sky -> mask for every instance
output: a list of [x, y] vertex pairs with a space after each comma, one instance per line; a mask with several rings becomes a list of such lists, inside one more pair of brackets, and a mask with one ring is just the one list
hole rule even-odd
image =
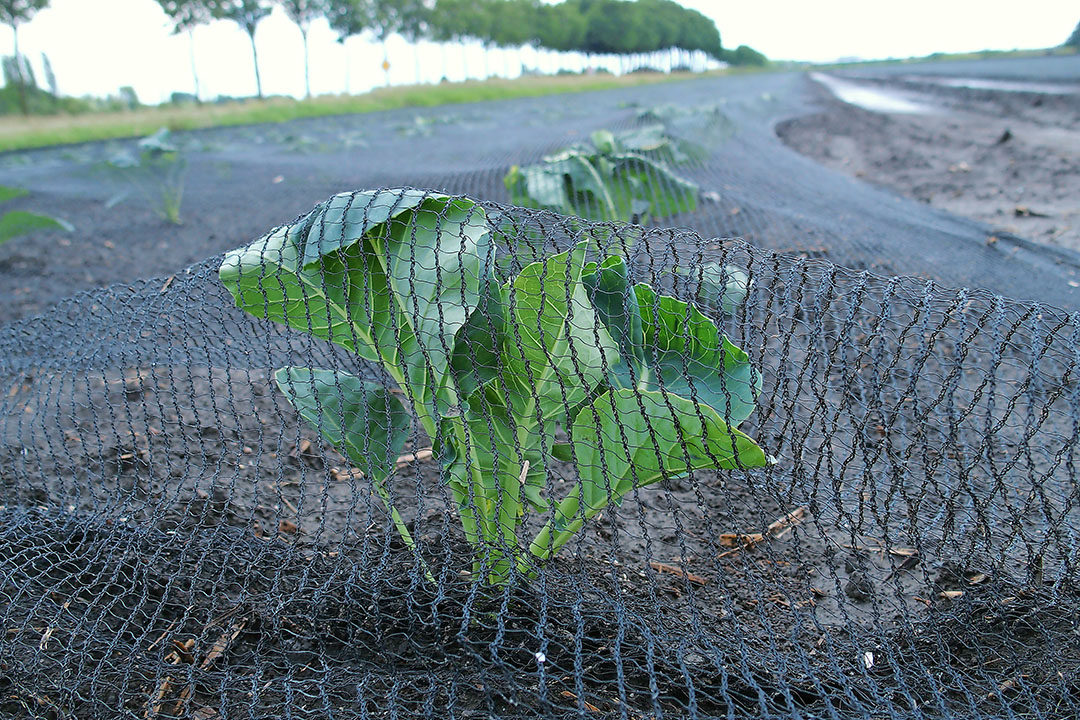
[[[1080, 20], [1080, 8], [1074, 0], [1028, 0], [1021, 4], [1005, 0], [908, 0], [899, 3], [870, 0], [681, 0], [684, 6], [696, 9], [715, 20], [725, 47], [747, 44], [775, 59], [826, 61], [854, 57], [870, 59], [992, 49], [1043, 48], [1061, 44]], [[152, 103], [167, 99], [172, 91], [192, 92], [192, 49], [204, 97], [253, 95], [255, 86], [250, 45], [246, 34], [233, 23], [218, 21], [195, 30], [193, 48], [186, 34], [176, 36], [156, 0], [54, 0], [19, 32], [21, 52], [32, 60], [42, 85], [41, 53], [48, 54], [61, 94], [104, 96], [131, 85], [142, 101]], [[426, 42], [415, 48], [396, 36], [389, 41], [390, 81], [395, 84], [483, 76], [488, 72], [516, 76], [521, 64], [552, 71], [560, 61], [552, 55], [531, 50], [484, 53], [481, 47], [442, 46]], [[314, 25], [309, 38], [313, 93], [361, 92], [384, 83], [381, 49], [362, 36], [350, 39], [344, 48], [323, 20]], [[301, 35], [278, 8], [257, 29], [256, 40], [265, 94], [304, 95]], [[12, 53], [13, 37], [10, 27], [0, 27], [0, 55]], [[572, 56], [561, 61], [565, 66], [580, 70], [584, 59]]]

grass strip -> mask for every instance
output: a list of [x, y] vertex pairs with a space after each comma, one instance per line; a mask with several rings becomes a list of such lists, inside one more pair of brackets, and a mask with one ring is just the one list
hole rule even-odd
[[330, 95], [301, 100], [283, 97], [215, 104], [149, 107], [127, 112], [0, 118], [0, 152], [149, 135], [163, 126], [175, 131], [219, 127], [283, 122], [300, 118], [363, 113], [411, 107], [430, 107], [451, 104], [591, 91], [684, 80], [725, 72], [720, 71], [702, 74], [680, 73], [638, 73], [622, 76], [592, 75], [533, 76], [521, 78], [381, 88], [361, 95]]

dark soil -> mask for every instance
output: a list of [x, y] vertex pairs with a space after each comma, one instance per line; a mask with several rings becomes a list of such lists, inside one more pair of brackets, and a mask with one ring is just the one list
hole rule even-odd
[[776, 130], [787, 145], [834, 169], [949, 212], [985, 222], [1000, 231], [1050, 245], [1080, 250], [1080, 211], [1075, 200], [1080, 194], [1080, 94], [1057, 95], [944, 87], [913, 78], [863, 78], [859, 80], [872, 87], [904, 95], [937, 110], [923, 114], [890, 114], [868, 111], [836, 99], [824, 88], [815, 84], [818, 98], [826, 110], [780, 123]]

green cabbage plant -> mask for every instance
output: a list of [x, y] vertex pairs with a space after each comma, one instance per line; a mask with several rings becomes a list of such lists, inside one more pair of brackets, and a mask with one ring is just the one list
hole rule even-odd
[[[753, 411], [762, 380], [743, 351], [730, 342], [694, 305], [659, 293], [647, 284], [631, 284], [628, 264], [616, 255], [589, 262], [586, 242], [528, 265], [502, 282], [494, 274], [492, 237], [484, 210], [471, 200], [404, 190], [338, 194], [295, 222], [225, 256], [219, 275], [241, 309], [329, 341], [382, 368], [396, 387], [387, 387], [338, 370], [291, 366], [276, 370], [275, 381], [298, 413], [361, 470], [386, 505], [405, 544], [416, 549], [387, 486], [415, 422], [430, 439], [466, 537], [475, 550], [474, 570], [495, 586], [507, 582], [516, 571], [527, 575], [567, 543], [589, 519], [638, 488], [704, 468], [732, 469], [765, 466], [766, 454], [737, 427]], [[525, 515], [539, 512], [543, 525], [531, 538], [523, 536]], [[557, 482], [570, 464], [578, 482], [562, 487]]]
[[[64, 220], [50, 216], [26, 211], [17, 210], [7, 212], [0, 216], [0, 244], [19, 236], [39, 230], [56, 229], [71, 232], [75, 229], [71, 224]], [[4, 186], [0, 186], [0, 203], [28, 195], [28, 191], [23, 189]]]
[[672, 167], [689, 159], [688, 148], [667, 136], [659, 126], [651, 126], [616, 135], [606, 129], [593, 132], [590, 146], [572, 147], [544, 158], [540, 163], [511, 168], [504, 180], [514, 205], [545, 209], [596, 221], [617, 221], [647, 224], [651, 218], [660, 218], [696, 210], [700, 190], [697, 185], [675, 173]]

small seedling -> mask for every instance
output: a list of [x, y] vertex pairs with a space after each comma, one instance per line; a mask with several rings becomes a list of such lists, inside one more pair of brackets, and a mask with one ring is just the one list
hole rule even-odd
[[[675, 130], [680, 136], [692, 136], [711, 146], [729, 139], [737, 132], [736, 124], [723, 111], [721, 102], [699, 106], [691, 106], [671, 104], [658, 105], [638, 111], [637, 121], [647, 123], [658, 123], [669, 131]], [[695, 146], [701, 158], [708, 152], [700, 146]]]
[[[181, 225], [180, 214], [187, 163], [179, 148], [173, 143], [170, 132], [164, 127], [157, 132], [139, 141], [136, 155], [126, 152], [117, 153], [108, 162], [110, 168], [124, 179], [132, 190], [140, 194], [159, 216], [171, 224]], [[111, 207], [123, 199], [127, 193], [108, 200], [107, 206]]]
[[[70, 223], [59, 218], [27, 211], [10, 211], [0, 216], [0, 245], [18, 236], [39, 230], [57, 229], [72, 233], [74, 228]], [[0, 186], [0, 203], [28, 195], [28, 191], [18, 188]]]
[[686, 147], [666, 135], [660, 126], [651, 126], [616, 135], [604, 129], [591, 135], [591, 147], [577, 146], [546, 157], [538, 164], [512, 167], [504, 179], [512, 204], [544, 209], [597, 221], [617, 221], [647, 224], [651, 218], [659, 218], [696, 210], [699, 190], [696, 184], [677, 175], [671, 168], [690, 159]]
[[[417, 548], [393, 501], [388, 483], [415, 421], [430, 440], [474, 556], [474, 572], [492, 585], [503, 585], [517, 573], [530, 576], [606, 506], [619, 505], [631, 491], [699, 469], [740, 469], [766, 465], [766, 454], [737, 427], [753, 411], [762, 380], [744, 352], [729, 341], [695, 306], [630, 280], [630, 269], [619, 255], [588, 262], [588, 242], [529, 264], [502, 283], [493, 275], [493, 239], [483, 208], [469, 199], [400, 190], [336, 195], [303, 218], [225, 256], [219, 275], [241, 309], [339, 344], [365, 361], [378, 364], [397, 386], [389, 388], [337, 370], [285, 366], [274, 373], [277, 384], [296, 410], [371, 481], [407, 547]], [[527, 512], [540, 513], [547, 521], [532, 538], [522, 537]], [[556, 481], [570, 465], [578, 480], [566, 487]]]

